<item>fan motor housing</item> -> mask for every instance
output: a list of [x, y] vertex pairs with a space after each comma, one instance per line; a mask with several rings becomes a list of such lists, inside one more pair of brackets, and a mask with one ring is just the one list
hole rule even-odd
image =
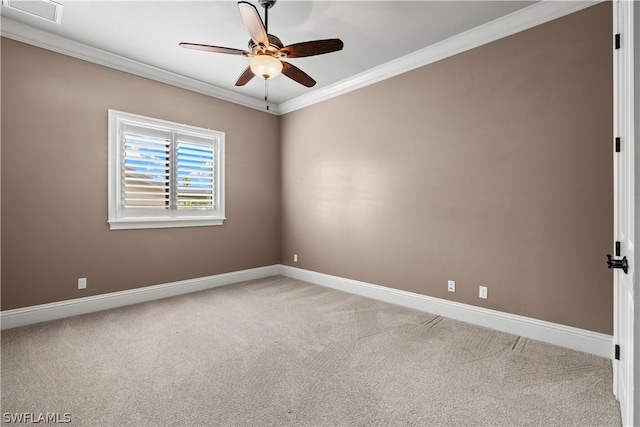
[[[269, 45], [266, 50], [272, 51], [274, 53], [282, 49], [284, 45], [278, 37], [268, 33]], [[254, 41], [250, 39], [248, 43], [248, 47], [251, 52], [256, 53], [262, 50], [260, 48]]]

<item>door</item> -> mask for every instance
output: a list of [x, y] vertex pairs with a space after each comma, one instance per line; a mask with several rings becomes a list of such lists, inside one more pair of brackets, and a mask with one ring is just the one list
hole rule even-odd
[[633, 420], [634, 390], [634, 345], [633, 340], [634, 330], [634, 210], [635, 206], [634, 165], [633, 42], [633, 2], [628, 0], [615, 0], [613, 4], [614, 34], [619, 34], [614, 51], [614, 141], [619, 144], [619, 152], [614, 153], [614, 240], [620, 242], [618, 251], [617, 244], [615, 258], [620, 259], [625, 256], [629, 267], [626, 272], [619, 268], [614, 269], [614, 342], [619, 348], [613, 361], [614, 383], [614, 393], [620, 403], [623, 425], [632, 426], [640, 420]]

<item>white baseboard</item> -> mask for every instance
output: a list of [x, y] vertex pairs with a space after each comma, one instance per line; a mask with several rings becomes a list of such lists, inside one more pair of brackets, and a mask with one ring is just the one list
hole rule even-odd
[[139, 303], [185, 294], [240, 282], [278, 275], [278, 265], [269, 266], [180, 281], [111, 293], [74, 299], [10, 310], [0, 311], [0, 327], [3, 330], [68, 317]]
[[607, 358], [612, 358], [612, 336], [563, 325], [446, 300], [363, 282], [283, 265], [274, 265], [262, 267], [117, 292], [10, 310], [0, 311], [0, 326], [2, 330], [129, 305], [160, 299], [279, 274], [311, 283], [431, 313], [528, 338], [534, 339]]
[[548, 343], [612, 359], [613, 336], [531, 318], [502, 312], [400, 290], [297, 268], [288, 266], [280, 265], [278, 269], [278, 274], [311, 283], [383, 301], [407, 307], [457, 320]]

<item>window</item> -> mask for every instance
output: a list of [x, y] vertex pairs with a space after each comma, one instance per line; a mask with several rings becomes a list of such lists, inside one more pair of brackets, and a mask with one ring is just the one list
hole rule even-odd
[[224, 218], [224, 133], [116, 111], [109, 109], [109, 223], [111, 229], [127, 229], [222, 225]]

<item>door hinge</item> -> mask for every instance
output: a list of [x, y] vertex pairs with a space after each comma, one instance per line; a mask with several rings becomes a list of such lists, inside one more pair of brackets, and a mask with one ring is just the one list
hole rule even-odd
[[615, 256], [620, 256], [621, 245], [620, 241], [616, 241], [615, 244]]
[[620, 137], [616, 137], [615, 140], [615, 152], [620, 152], [621, 150], [621, 139]]
[[615, 40], [615, 50], [620, 49], [621, 43], [621, 37], [620, 33], [616, 33], [614, 38]]
[[616, 344], [614, 350], [614, 356], [615, 360], [620, 360], [620, 346]]

